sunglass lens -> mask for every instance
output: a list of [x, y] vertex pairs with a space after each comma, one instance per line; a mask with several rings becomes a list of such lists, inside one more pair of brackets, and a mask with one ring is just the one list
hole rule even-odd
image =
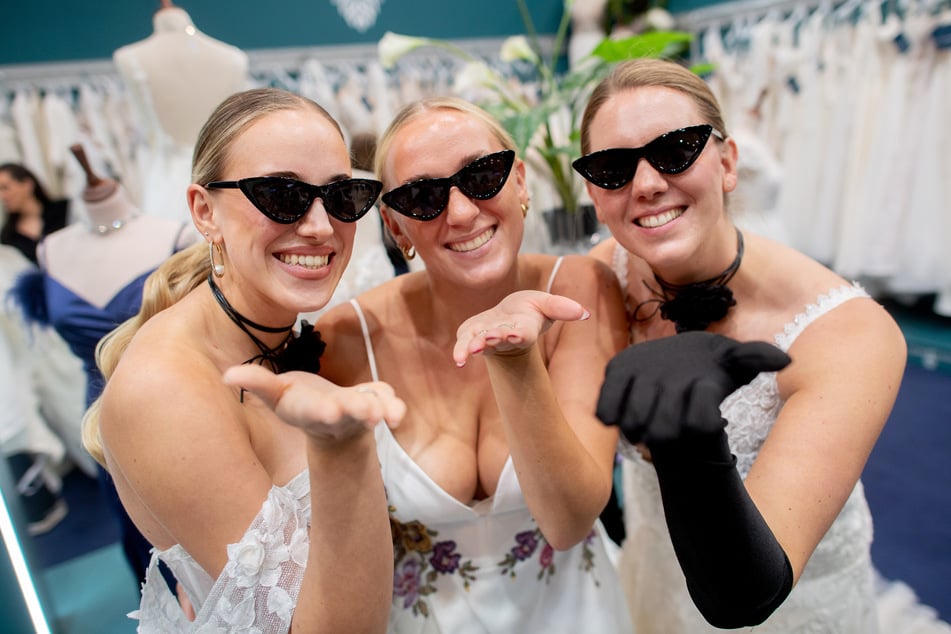
[[384, 202], [401, 213], [410, 217], [421, 220], [429, 220], [435, 218], [444, 210], [448, 203], [449, 188], [441, 183], [430, 181], [421, 181], [417, 183], [410, 183], [393, 190], [384, 196]]
[[680, 173], [690, 167], [700, 154], [709, 135], [705, 130], [695, 127], [666, 134], [652, 142], [645, 150], [646, 159], [659, 171], [670, 174]]
[[313, 201], [313, 194], [296, 182], [279, 179], [264, 178], [259, 180], [254, 180], [248, 184], [248, 193], [254, 203], [272, 219], [280, 223], [289, 224], [297, 221], [306, 213]]
[[637, 158], [633, 150], [623, 149], [610, 149], [591, 154], [578, 161], [577, 167], [583, 176], [599, 187], [606, 189], [618, 189], [631, 180], [635, 171]]
[[372, 206], [378, 194], [378, 188], [373, 181], [357, 180], [342, 182], [328, 188], [324, 201], [325, 207], [328, 213], [339, 220], [346, 222], [354, 222], [363, 216]]
[[511, 168], [511, 164], [506, 153], [500, 152], [482, 158], [472, 162], [457, 175], [457, 185], [470, 197], [481, 200], [491, 198], [498, 194], [506, 181]]

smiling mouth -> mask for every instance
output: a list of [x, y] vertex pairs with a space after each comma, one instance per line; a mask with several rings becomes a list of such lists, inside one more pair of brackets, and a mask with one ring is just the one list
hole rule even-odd
[[313, 255], [281, 254], [277, 258], [285, 264], [293, 266], [299, 266], [311, 270], [315, 270], [327, 266], [330, 260], [330, 255], [323, 255], [317, 256]]
[[447, 244], [448, 248], [456, 252], [465, 253], [477, 249], [489, 241], [493, 237], [496, 230], [495, 227], [489, 227], [486, 231], [472, 239], [467, 241]]
[[648, 228], [656, 228], [664, 225], [682, 216], [686, 208], [679, 208], [666, 211], [659, 214], [637, 218], [634, 223], [641, 227]]

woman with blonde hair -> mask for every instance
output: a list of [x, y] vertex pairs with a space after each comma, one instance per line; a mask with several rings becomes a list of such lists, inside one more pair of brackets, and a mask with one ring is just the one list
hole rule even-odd
[[[385, 496], [371, 429], [380, 419], [398, 424], [404, 407], [385, 383], [373, 382], [342, 389], [315, 375], [324, 343], [306, 323], [299, 334], [291, 331], [300, 313], [316, 310], [328, 302], [350, 257], [356, 221], [372, 207], [381, 186], [375, 180], [353, 179], [345, 141], [335, 121], [316, 103], [279, 89], [256, 89], [235, 94], [222, 102], [204, 125], [195, 149], [192, 181], [186, 192], [193, 222], [206, 241], [172, 256], [146, 282], [141, 311], [100, 343], [99, 362], [108, 383], [87, 417], [84, 433], [88, 448], [110, 471], [126, 510], [155, 548], [137, 614], [140, 632], [241, 631], [284, 632], [292, 627], [300, 631], [383, 632], [392, 589], [392, 554]], [[157, 572], [158, 560], [167, 564], [182, 585], [191, 610], [181, 609]]]
[[671, 61], [637, 60], [620, 63], [593, 92], [582, 118], [582, 157], [573, 164], [584, 177], [599, 218], [613, 234], [592, 253], [615, 269], [627, 299], [631, 345], [610, 363], [599, 403], [599, 418], [620, 427], [625, 437], [624, 496], [627, 535], [620, 565], [638, 632], [699, 632], [756, 625], [756, 632], [828, 632], [864, 634], [877, 631], [870, 546], [873, 526], [859, 476], [895, 401], [907, 355], [902, 334], [890, 315], [860, 287], [789, 247], [735, 227], [727, 208], [727, 196], [737, 185], [737, 146], [727, 130], [714, 95], [700, 77]]
[[403, 275], [328, 311], [318, 323], [334, 333], [321, 374], [342, 386], [380, 379], [390, 383], [407, 405], [407, 414], [397, 430], [377, 426], [376, 435], [393, 525], [395, 572], [390, 632], [630, 632], [629, 618], [615, 575], [607, 537], [597, 518], [610, 496], [617, 432], [598, 423], [593, 412], [605, 362], [624, 345], [623, 308], [618, 286], [609, 268], [587, 257], [520, 254], [528, 198], [524, 167], [507, 132], [483, 110], [456, 98], [432, 98], [404, 107], [380, 139], [375, 174], [385, 183], [381, 209], [385, 223], [407, 258], [421, 257], [424, 269]]

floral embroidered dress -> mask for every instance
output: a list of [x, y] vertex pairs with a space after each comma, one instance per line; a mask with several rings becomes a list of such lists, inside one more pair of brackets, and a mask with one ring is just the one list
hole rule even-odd
[[[871, 558], [872, 518], [859, 480], [839, 514], [809, 560], [796, 586], [782, 605], [762, 625], [744, 631], [783, 634], [875, 634], [878, 630]], [[626, 535], [618, 570], [627, 590], [633, 617], [639, 634], [701, 633], [722, 631], [707, 624], [688, 595], [685, 580], [674, 553], [665, 520], [656, 474], [652, 464], [622, 438], [619, 448], [624, 457], [623, 483]], [[745, 478], [782, 408], [775, 373], [763, 373], [722, 401], [721, 411], [728, 422], [730, 450], [736, 455], [738, 471]], [[811, 323], [850, 299], [869, 296], [858, 284], [834, 288], [807, 307], [775, 336], [776, 345], [785, 352]], [[626, 254], [615, 253], [614, 268], [626, 288]]]
[[[228, 562], [217, 580], [211, 578], [179, 544], [163, 551], [154, 550], [143, 588], [140, 609], [129, 616], [139, 619], [138, 633], [146, 634], [186, 633], [217, 634], [233, 633], [260, 634], [288, 632], [304, 573], [309, 545], [308, 527], [310, 522], [311, 510], [308, 472], [304, 470], [285, 486], [272, 488], [259, 513], [239, 543], [227, 546]], [[185, 589], [198, 615], [193, 623], [187, 620], [158, 568], [159, 559], [165, 562]]]
[[[608, 548], [613, 546], [599, 521], [585, 541], [566, 551], [556, 552], [545, 540], [529, 512], [510, 456], [505, 463], [494, 496], [466, 506], [444, 491], [405, 453], [385, 424], [375, 427], [377, 446], [389, 503], [394, 540], [394, 592], [389, 631], [393, 633], [496, 634], [581, 633], [616, 634], [633, 632], [628, 610]], [[373, 381], [379, 378], [363, 312], [355, 300], [351, 300], [362, 325]]]

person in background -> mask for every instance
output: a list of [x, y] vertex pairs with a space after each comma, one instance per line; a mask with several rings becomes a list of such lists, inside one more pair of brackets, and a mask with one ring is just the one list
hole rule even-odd
[[[386, 623], [393, 581], [392, 549], [385, 494], [371, 428], [381, 420], [397, 425], [405, 409], [388, 385], [376, 381], [342, 389], [317, 376], [324, 342], [308, 323], [292, 331], [300, 313], [321, 308], [330, 298], [350, 258], [356, 221], [372, 208], [380, 189], [379, 181], [351, 178], [350, 158], [339, 126], [319, 104], [281, 90], [267, 88], [238, 92], [218, 105], [199, 135], [187, 197], [194, 224], [206, 241], [169, 257], [146, 281], [140, 312], [101, 341], [97, 358], [107, 384], [87, 415], [83, 432], [87, 447], [109, 470], [127, 512], [154, 548], [138, 612], [139, 632], [263, 631], [383, 632]], [[186, 593], [180, 606], [157, 571], [159, 559], [168, 565]]]
[[37, 264], [37, 244], [44, 237], [65, 227], [68, 221], [69, 205], [68, 200], [52, 200], [32, 171], [19, 163], [5, 163], [0, 166], [0, 201], [4, 206], [5, 216], [0, 233], [0, 243], [16, 247], [33, 265]]
[[617, 432], [600, 424], [593, 414], [603, 366], [624, 344], [623, 308], [618, 286], [609, 268], [587, 257], [519, 254], [528, 204], [524, 167], [507, 132], [484, 111], [459, 98], [439, 97], [410, 104], [398, 113], [378, 144], [375, 172], [384, 184], [381, 213], [397, 244], [407, 257], [420, 256], [426, 267], [399, 276], [325, 313], [317, 324], [332, 333], [321, 375], [340, 385], [386, 380], [407, 404], [408, 412], [399, 428], [376, 427], [377, 448], [392, 517], [395, 566], [390, 632], [630, 632], [629, 617], [609, 553], [610, 544], [597, 518], [610, 496]]
[[573, 165], [584, 177], [599, 218], [613, 234], [591, 253], [614, 268], [627, 299], [631, 345], [609, 364], [597, 411], [602, 421], [619, 425], [625, 437], [624, 502], [627, 535], [619, 565], [638, 633], [698, 632], [757, 625], [756, 632], [828, 632], [865, 634], [877, 631], [870, 545], [873, 527], [859, 476], [895, 402], [906, 359], [906, 345], [896, 322], [862, 288], [787, 246], [736, 228], [727, 208], [727, 196], [737, 185], [737, 151], [712, 92], [700, 77], [672, 61], [636, 60], [620, 63], [591, 95], [582, 119], [582, 157]]
[[[86, 185], [82, 192], [83, 212], [77, 221], [44, 237], [37, 246], [38, 269], [18, 277], [14, 292], [28, 321], [45, 329], [53, 328], [82, 363], [84, 395], [82, 411], [98, 397], [102, 388], [102, 377], [96, 365], [95, 350], [100, 340], [118, 325], [138, 312], [145, 278], [175, 252], [197, 241], [198, 236], [192, 225], [165, 218], [142, 214], [122, 184], [110, 178], [102, 178], [92, 168], [81, 145], [77, 144], [70, 148], [86, 175]], [[136, 589], [141, 588], [149, 564], [151, 547], [125, 513], [108, 474], [83, 451], [83, 456], [90, 462], [105, 502], [115, 517], [123, 552], [134, 576]], [[76, 417], [70, 431], [74, 432], [76, 445], [80, 444], [81, 412]]]

